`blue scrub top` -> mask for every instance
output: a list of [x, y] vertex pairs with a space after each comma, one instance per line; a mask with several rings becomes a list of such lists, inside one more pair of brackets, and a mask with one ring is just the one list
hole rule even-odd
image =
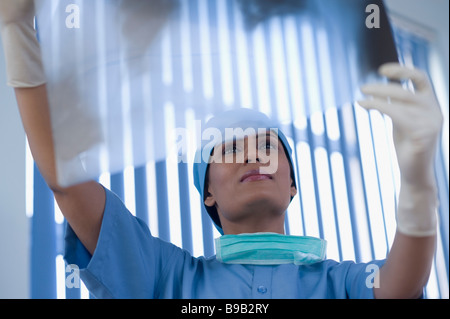
[[65, 247], [65, 259], [68, 264], [76, 264], [80, 269], [81, 278], [93, 296], [97, 298], [192, 298], [237, 299], [256, 298], [260, 299], [273, 298], [279, 299], [292, 298], [373, 298], [373, 291], [370, 287], [374, 274], [374, 265], [381, 267], [385, 260], [358, 264], [351, 261], [337, 262], [333, 260], [327, 260], [312, 265], [302, 266], [287, 264], [269, 266], [253, 265], [225, 264], [217, 261], [215, 257], [207, 258], [194, 258], [186, 251], [172, 244], [152, 236], [147, 225], [130, 213], [119, 198], [109, 190], [106, 190], [106, 204], [99, 238], [93, 257], [83, 246], [69, 225], [66, 230]]

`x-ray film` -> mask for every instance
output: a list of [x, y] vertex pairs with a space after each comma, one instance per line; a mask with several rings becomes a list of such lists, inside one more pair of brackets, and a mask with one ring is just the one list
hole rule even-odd
[[[282, 124], [288, 125], [303, 117], [351, 102], [358, 98], [360, 85], [368, 81], [380, 80], [375, 73], [382, 63], [397, 61], [396, 48], [382, 0], [150, 0], [36, 0], [38, 33], [46, 72], [59, 183], [65, 186], [96, 178], [103, 172], [118, 172], [131, 165], [135, 166], [166, 159], [171, 149], [178, 153], [178, 160], [191, 161], [201, 135], [201, 124], [215, 113], [232, 108], [244, 107], [258, 109]], [[178, 148], [181, 139], [187, 140], [188, 150]]]

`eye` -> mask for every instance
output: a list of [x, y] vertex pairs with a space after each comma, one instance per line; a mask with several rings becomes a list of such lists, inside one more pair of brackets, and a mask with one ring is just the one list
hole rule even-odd
[[274, 148], [276, 147], [269, 142], [266, 143], [264, 148], [267, 149], [276, 149]]
[[229, 154], [234, 153], [237, 151], [236, 146], [230, 146], [232, 147], [228, 147], [224, 148], [223, 154], [225, 155]]
[[277, 150], [277, 143], [270, 138], [267, 138], [265, 142], [261, 144], [260, 149], [265, 150], [271, 150], [269, 149]]
[[229, 143], [229, 144], [224, 146], [222, 154], [224, 155], [233, 154], [239, 152], [239, 148], [237, 147], [236, 142], [232, 142], [234, 143]]

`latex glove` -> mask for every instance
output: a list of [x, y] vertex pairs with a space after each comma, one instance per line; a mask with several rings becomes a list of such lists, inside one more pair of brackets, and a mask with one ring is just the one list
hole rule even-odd
[[0, 0], [0, 36], [2, 40], [5, 54], [7, 74], [7, 85], [14, 87], [34, 87], [42, 84], [46, 82], [42, 62], [39, 44], [36, 38], [36, 33], [34, 29], [34, 21], [35, 8], [33, 0]]
[[419, 70], [407, 68], [396, 63], [389, 63], [380, 67], [379, 73], [392, 80], [401, 80], [410, 79], [414, 86], [414, 90], [405, 89], [400, 83], [378, 84], [371, 84], [363, 86], [360, 91], [374, 98], [357, 102], [366, 109], [376, 109], [392, 118], [393, 128], [393, 136], [401, 177], [401, 186], [397, 214], [397, 229], [404, 234], [412, 236], [430, 236], [436, 233], [437, 223], [436, 209], [438, 204], [437, 199], [437, 190], [433, 168], [436, 149], [443, 123], [442, 113], [430, 83], [426, 74]]

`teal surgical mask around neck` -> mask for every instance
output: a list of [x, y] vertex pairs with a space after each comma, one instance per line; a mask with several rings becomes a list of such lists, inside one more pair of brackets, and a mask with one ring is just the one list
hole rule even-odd
[[296, 265], [307, 265], [319, 262], [325, 259], [326, 245], [326, 241], [322, 239], [308, 236], [292, 236], [273, 233], [247, 233], [235, 235], [225, 235], [215, 239], [216, 249], [216, 259], [224, 263], [237, 264], [272, 265], [292, 263]]

